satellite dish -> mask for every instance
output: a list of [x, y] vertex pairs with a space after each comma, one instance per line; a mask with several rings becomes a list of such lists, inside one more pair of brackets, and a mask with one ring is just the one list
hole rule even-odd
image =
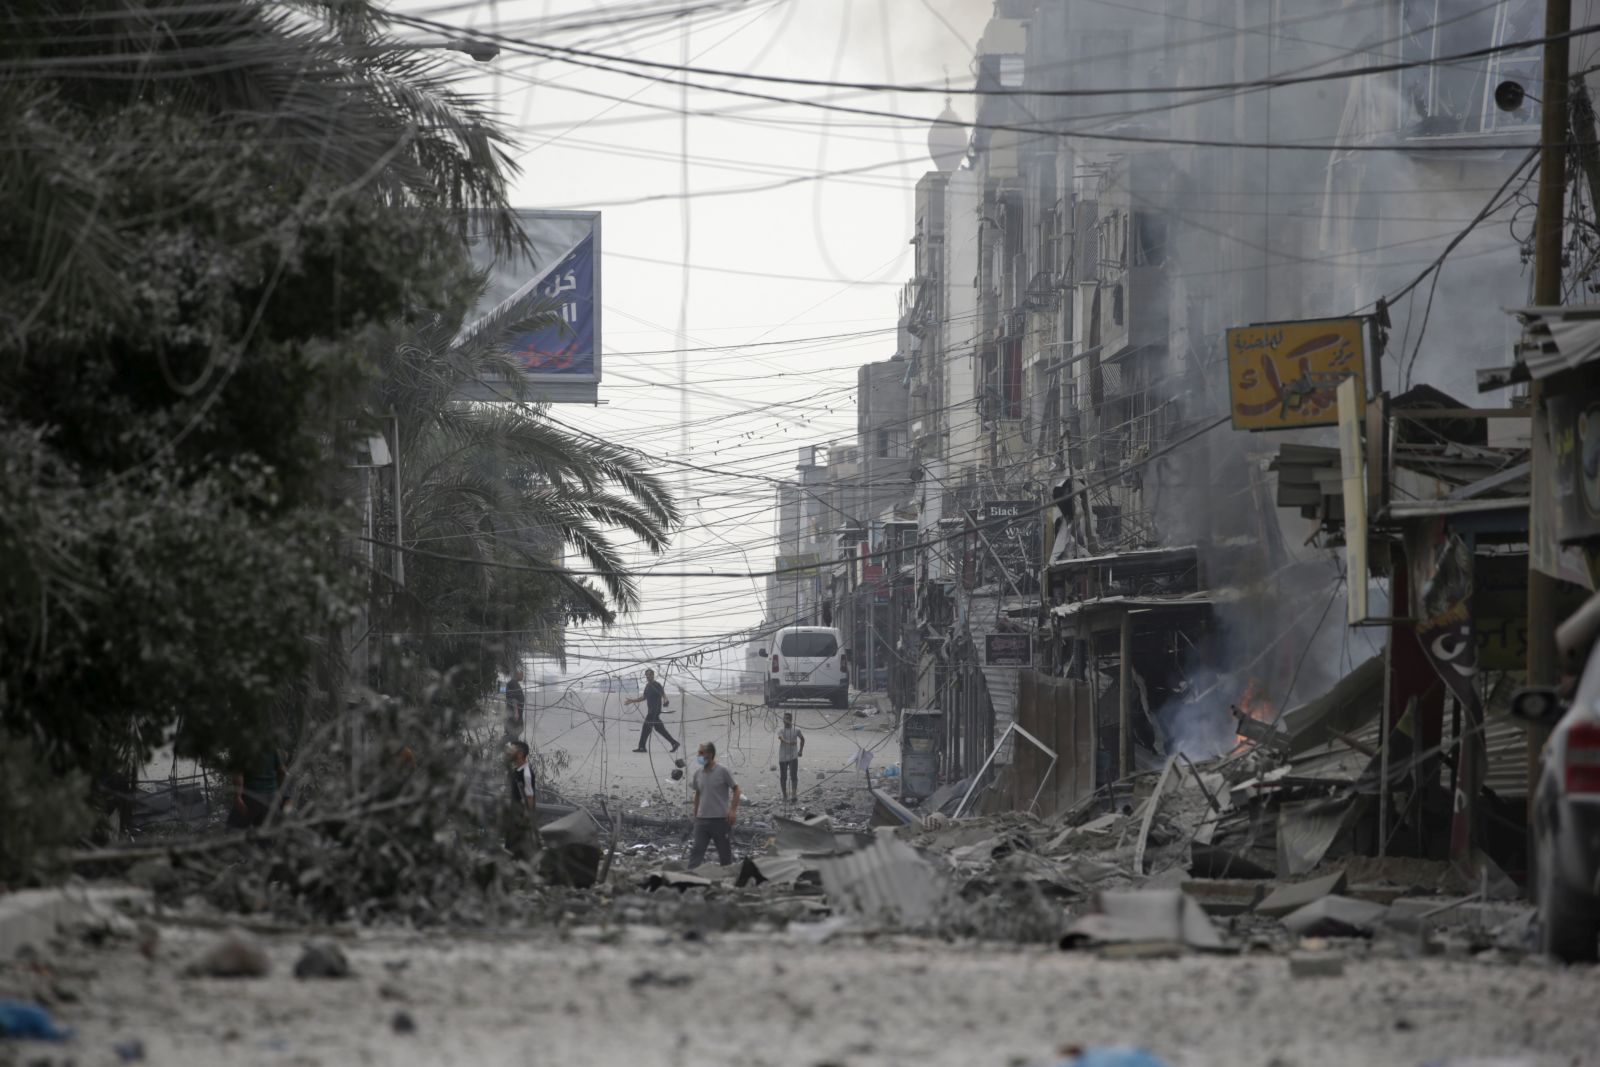
[[949, 105], [948, 100], [946, 107], [930, 127], [928, 138], [929, 153], [938, 170], [947, 173], [958, 168], [967, 151], [969, 134], [963, 121]]
[[1507, 80], [1498, 84], [1494, 91], [1494, 98], [1497, 108], [1504, 112], [1514, 112], [1520, 110], [1527, 95], [1523, 86], [1515, 81]]

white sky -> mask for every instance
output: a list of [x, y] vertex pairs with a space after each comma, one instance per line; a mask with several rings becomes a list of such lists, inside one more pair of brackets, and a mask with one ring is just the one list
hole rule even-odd
[[[687, 101], [692, 115], [687, 119], [689, 200], [682, 199], [680, 87], [504, 53], [472, 84], [485, 94], [498, 89], [502, 111], [522, 146], [517, 206], [603, 210], [603, 406], [559, 405], [553, 415], [568, 425], [663, 456], [774, 478], [792, 477], [798, 446], [854, 437], [856, 368], [894, 354], [898, 294], [909, 273], [914, 182], [929, 169], [926, 121], [890, 123], [691, 90]], [[689, 52], [693, 65], [816, 78], [970, 86], [972, 47], [993, 9], [988, 0], [729, 0], [727, 10], [698, 16], [690, 25]], [[761, 622], [765, 581], [644, 577], [642, 608], [608, 632], [575, 631], [568, 637], [571, 651], [633, 662], [722, 643], [714, 637]], [[685, 529], [659, 560], [641, 553], [641, 565], [667, 569], [763, 570], [773, 565], [774, 489], [756, 478], [688, 473]], [[633, 40], [613, 28], [543, 35], [531, 26], [636, 4], [639, 0], [504, 0], [470, 5], [408, 0], [398, 9], [442, 22], [566, 46], [674, 63], [682, 60], [681, 28], [664, 24]], [[921, 94], [829, 96], [826, 90], [727, 82], [784, 96], [839, 99], [927, 118], [943, 109], [944, 97]], [[688, 353], [687, 383], [681, 381], [676, 339], [683, 279], [685, 207], [688, 213], [688, 347], [757, 345]], [[870, 166], [882, 168], [816, 182], [814, 173]], [[785, 187], [721, 196], [716, 191], [798, 180]], [[632, 666], [575, 660], [575, 673]], [[687, 453], [679, 435], [685, 398], [691, 427]], [[705, 661], [742, 664], [742, 647]], [[773, 343], [838, 334], [852, 335], [825, 342]], [[970, 100], [956, 99], [956, 111], [970, 117]], [[629, 98], [623, 104], [585, 93]]]

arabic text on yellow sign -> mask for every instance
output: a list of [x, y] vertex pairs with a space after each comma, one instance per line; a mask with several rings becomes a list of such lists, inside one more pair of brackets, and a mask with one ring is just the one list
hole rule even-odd
[[1264, 430], [1335, 424], [1338, 418], [1336, 392], [1341, 381], [1355, 377], [1360, 415], [1365, 403], [1363, 319], [1352, 318], [1303, 321], [1233, 328], [1226, 332], [1232, 423], [1235, 429]]

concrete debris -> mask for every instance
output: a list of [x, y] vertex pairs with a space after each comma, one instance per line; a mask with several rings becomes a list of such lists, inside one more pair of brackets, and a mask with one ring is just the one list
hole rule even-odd
[[266, 976], [272, 967], [268, 955], [256, 940], [242, 931], [233, 931], [224, 935], [187, 965], [184, 972], [189, 977], [240, 978], [257, 978]]
[[1105, 892], [1096, 895], [1094, 911], [1075, 920], [1061, 939], [1061, 947], [1071, 949], [1125, 943], [1155, 944], [1210, 951], [1223, 950], [1226, 946], [1220, 934], [1197, 903], [1181, 891], [1164, 889]]
[[1197, 902], [1211, 916], [1231, 916], [1254, 911], [1265, 896], [1267, 889], [1261, 881], [1251, 880], [1193, 879], [1183, 881], [1178, 887]]
[[1344, 975], [1345, 961], [1343, 956], [1327, 952], [1294, 952], [1289, 955], [1289, 973], [1292, 978], [1336, 978]]
[[1283, 917], [1283, 925], [1297, 936], [1330, 938], [1371, 937], [1389, 910], [1386, 906], [1337, 895], [1329, 895], [1313, 901]]
[[319, 940], [308, 944], [294, 967], [294, 976], [299, 979], [342, 979], [351, 976], [351, 969], [348, 959], [340, 946], [328, 940]]
[[1257, 906], [1257, 913], [1273, 917], [1282, 917], [1328, 895], [1341, 893], [1346, 889], [1347, 879], [1343, 869], [1327, 875], [1298, 883], [1279, 885]]
[[828, 816], [821, 815], [799, 820], [778, 816], [773, 819], [776, 848], [781, 852], [796, 852], [804, 854], [826, 854], [853, 851], [871, 842], [871, 835], [851, 831], [835, 832]]

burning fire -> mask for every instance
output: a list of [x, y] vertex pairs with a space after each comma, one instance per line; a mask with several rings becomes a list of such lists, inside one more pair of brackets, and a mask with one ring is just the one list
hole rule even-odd
[[[1276, 711], [1266, 691], [1266, 686], [1258, 678], [1252, 678], [1237, 702], [1232, 707], [1232, 712], [1242, 725], [1245, 719], [1265, 725], [1272, 724], [1276, 716]], [[1252, 740], [1245, 732], [1237, 732], [1235, 751], [1246, 746]]]

